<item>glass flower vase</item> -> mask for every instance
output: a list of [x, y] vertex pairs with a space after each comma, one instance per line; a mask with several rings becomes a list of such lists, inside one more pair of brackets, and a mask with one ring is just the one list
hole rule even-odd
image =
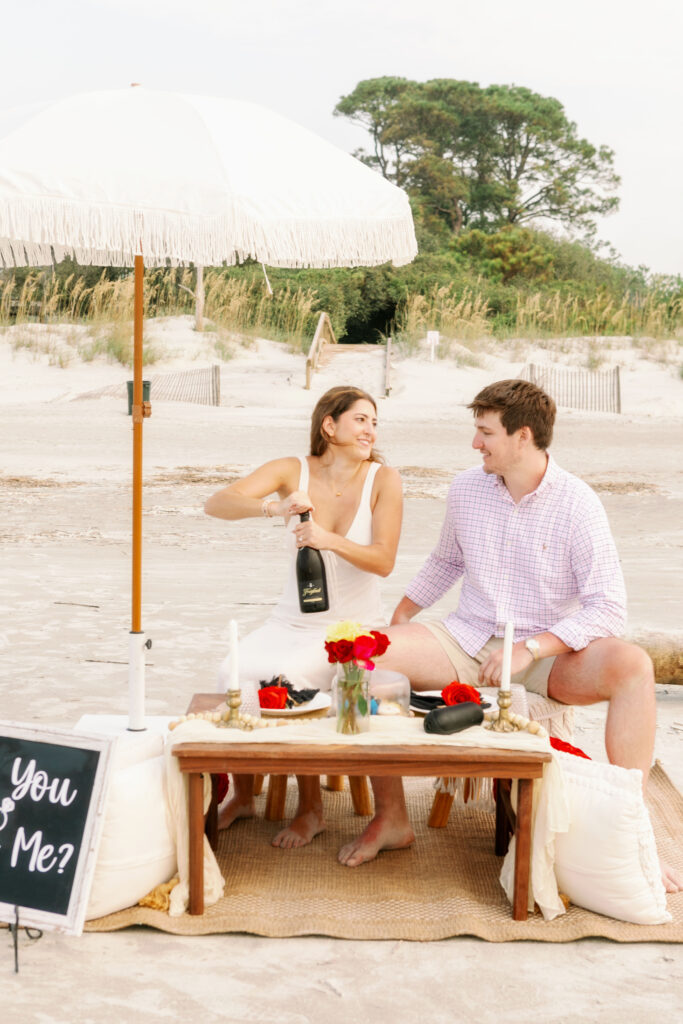
[[353, 735], [370, 730], [370, 722], [369, 671], [352, 661], [338, 665], [335, 683], [336, 693], [336, 731], [342, 734]]

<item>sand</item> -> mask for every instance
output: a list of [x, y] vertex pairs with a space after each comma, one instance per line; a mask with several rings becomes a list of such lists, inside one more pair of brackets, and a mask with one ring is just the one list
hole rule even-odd
[[[433, 1022], [461, 1020], [618, 1021], [627, 1007], [632, 1022], [671, 1018], [672, 999], [682, 1000], [681, 956], [675, 947], [653, 944], [623, 947], [592, 940], [561, 947], [517, 943], [498, 948], [467, 938], [429, 944], [342, 942], [324, 938], [267, 940], [245, 935], [184, 939], [143, 930], [69, 938], [48, 934], [35, 945], [22, 937], [21, 974], [15, 978], [6, 940], [4, 1019], [40, 1022], [179, 1019], [300, 1022], [430, 1018]], [[2, 718], [71, 726], [84, 714], [125, 714], [127, 702], [127, 649], [130, 609], [130, 477], [132, 436], [125, 398], [73, 399], [130, 377], [123, 367], [100, 360], [82, 364], [74, 353], [84, 328], [14, 327], [0, 335], [0, 491], [3, 564], [0, 627]], [[269, 458], [306, 451], [309, 412], [320, 393], [337, 382], [352, 381], [381, 396], [385, 370], [379, 352], [338, 356], [315, 376], [311, 391], [304, 390], [304, 357], [260, 338], [222, 365], [222, 407], [156, 402], [144, 430], [143, 628], [154, 643], [147, 662], [147, 710], [150, 715], [178, 714], [195, 691], [214, 689], [216, 669], [226, 649], [228, 620], [235, 617], [243, 634], [263, 619], [285, 570], [281, 525], [265, 520], [228, 524], [204, 517], [201, 504], [214, 489]], [[559, 463], [595, 486], [608, 511], [629, 588], [629, 635], [670, 651], [660, 664], [672, 680], [683, 680], [681, 550], [683, 546], [683, 387], [678, 346], [620, 340], [599, 343], [605, 365], [622, 365], [623, 414], [560, 411], [552, 451]], [[481, 345], [477, 367], [442, 358], [431, 364], [425, 349], [393, 359], [391, 397], [379, 399], [380, 447], [405, 478], [405, 523], [396, 569], [382, 587], [390, 611], [437, 538], [448, 483], [453, 473], [477, 463], [467, 403], [486, 382], [517, 374], [526, 362], [585, 365], [594, 338], [540, 347], [519, 340], [499, 349]], [[145, 376], [215, 363], [214, 336], [192, 332], [190, 317], [150, 323], [148, 333], [166, 355]], [[683, 687], [660, 682], [656, 756], [683, 791]], [[603, 706], [578, 712], [577, 743], [602, 759]], [[506, 981], [501, 993], [494, 968], [505, 967]], [[433, 609], [437, 613], [452, 604], [453, 594]], [[549, 982], [567, 997], [555, 1000]]]

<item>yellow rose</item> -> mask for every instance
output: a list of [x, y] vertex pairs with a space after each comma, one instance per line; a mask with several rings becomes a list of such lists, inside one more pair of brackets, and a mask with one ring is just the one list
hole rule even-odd
[[346, 620], [328, 627], [326, 638], [327, 642], [335, 642], [342, 640], [354, 641], [357, 637], [367, 632], [359, 623]]

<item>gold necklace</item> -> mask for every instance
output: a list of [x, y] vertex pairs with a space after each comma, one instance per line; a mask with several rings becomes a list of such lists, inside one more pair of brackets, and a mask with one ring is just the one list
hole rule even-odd
[[362, 462], [339, 491], [336, 485], [330, 479], [330, 486], [335, 497], [341, 497], [358, 475], [362, 467]]

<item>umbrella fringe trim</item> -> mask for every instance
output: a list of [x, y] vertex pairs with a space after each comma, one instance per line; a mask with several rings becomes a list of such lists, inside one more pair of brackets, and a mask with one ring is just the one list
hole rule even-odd
[[209, 266], [230, 265], [250, 259], [275, 267], [323, 267], [376, 265], [392, 261], [396, 266], [408, 263], [418, 254], [411, 214], [406, 202], [406, 214], [376, 224], [370, 219], [284, 220], [267, 227], [236, 211], [222, 218], [206, 218], [166, 212], [118, 208], [105, 209], [74, 201], [51, 199], [0, 200], [0, 267], [28, 265], [42, 266], [71, 255], [82, 265], [132, 266], [135, 254], [141, 252], [148, 266], [174, 266], [192, 263]]

